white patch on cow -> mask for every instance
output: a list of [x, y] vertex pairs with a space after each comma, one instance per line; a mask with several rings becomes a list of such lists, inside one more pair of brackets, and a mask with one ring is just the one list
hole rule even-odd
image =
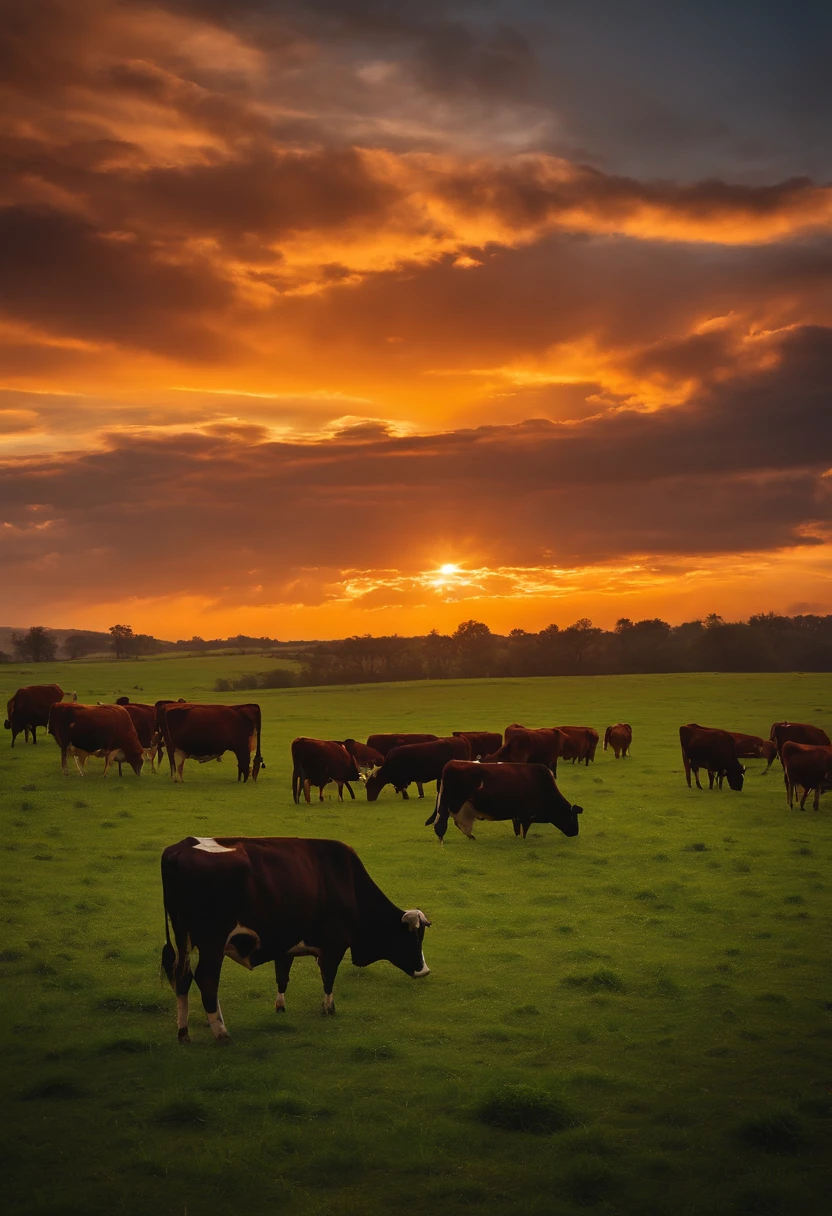
[[285, 994], [277, 992], [275, 999], [275, 1010], [285, 1010], [286, 1006], [285, 998]]
[[252, 929], [242, 925], [238, 923], [228, 936], [224, 949], [224, 955], [243, 966], [247, 969], [252, 970], [252, 964], [249, 957], [244, 957], [239, 954], [235, 946], [230, 944], [232, 938], [236, 936], [244, 935], [252, 937], [255, 942], [255, 949], [259, 948], [261, 944], [261, 940], [258, 934]]
[[328, 1014], [334, 1012], [334, 998], [333, 994], [326, 994], [325, 992], [323, 1000], [323, 1011]]
[[230, 1038], [223, 1020], [221, 1009], [218, 1002], [216, 1013], [207, 1013], [208, 1023], [214, 1036], [217, 1041], [228, 1041]]
[[188, 996], [177, 996], [177, 1023], [178, 1029], [187, 1029], [189, 1013]]
[[70, 747], [69, 750], [72, 755], [79, 773], [83, 778], [84, 774], [84, 767], [88, 758], [89, 753], [79, 750], [74, 747]]
[[316, 958], [320, 958], [321, 952], [319, 948], [307, 945], [302, 939], [300, 942], [286, 952], [293, 957], [311, 956]]
[[224, 853], [236, 851], [232, 848], [220, 845], [214, 838], [208, 837], [196, 837], [197, 843], [193, 848], [212, 853]]
[[183, 769], [185, 760], [188, 756], [181, 750], [177, 748], [174, 751], [174, 780], [182, 783], [183, 777]]
[[472, 838], [472, 827], [478, 816], [471, 802], [467, 800], [460, 808], [453, 817], [457, 828], [470, 838]]
[[421, 978], [430, 974], [430, 969], [427, 965], [423, 953], [421, 954], [421, 969], [413, 973], [412, 974], [414, 978]]
[[404, 912], [402, 918], [402, 922], [409, 930], [416, 931], [421, 927], [430, 925], [429, 920], [421, 910], [417, 909], [411, 909]]

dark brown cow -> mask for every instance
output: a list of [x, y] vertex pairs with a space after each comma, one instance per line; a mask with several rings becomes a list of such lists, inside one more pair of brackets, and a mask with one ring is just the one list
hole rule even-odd
[[814, 790], [813, 807], [815, 811], [819, 810], [819, 801], [821, 793], [828, 789], [832, 781], [832, 746], [802, 744], [787, 740], [783, 746], [782, 757], [788, 805], [792, 809], [796, 790], [802, 787], [803, 793], [799, 803], [801, 811], [805, 809], [805, 801], [810, 790]]
[[470, 746], [466, 738], [451, 737], [423, 743], [405, 745], [392, 749], [385, 758], [381, 767], [366, 780], [367, 801], [375, 801], [385, 785], [390, 784], [407, 799], [407, 786], [411, 783], [417, 783], [420, 791], [419, 797], [423, 797], [422, 788], [424, 783], [436, 781], [438, 786], [445, 764], [452, 759], [471, 760]]
[[[402, 910], [375, 885], [354, 850], [334, 840], [291, 838], [189, 837], [163, 851], [161, 864], [167, 940], [162, 952], [162, 966], [177, 996], [179, 1042], [188, 1043], [188, 991], [195, 978], [214, 1038], [222, 1044], [230, 1041], [218, 999], [218, 988], [224, 956], [250, 969], [273, 960], [277, 984], [276, 1012], [283, 1011], [291, 966], [296, 956], [311, 955], [317, 959], [324, 987], [323, 1012], [334, 1015], [333, 985], [338, 968], [348, 948], [354, 965], [361, 967], [385, 959], [415, 979], [430, 974], [423, 955], [423, 935], [430, 922], [419, 909]], [[200, 962], [192, 974], [189, 954], [196, 948]]]
[[[156, 773], [156, 760], [160, 737], [160, 733], [157, 723], [157, 713], [155, 705], [131, 702], [129, 698], [123, 697], [117, 700], [116, 704], [126, 709], [134, 725], [143, 750], [144, 759], [150, 762], [151, 772]], [[118, 759], [118, 773], [122, 775], [122, 761]]]
[[558, 730], [565, 736], [567, 741], [561, 750], [560, 759], [583, 762], [588, 766], [590, 762], [594, 762], [595, 754], [599, 740], [599, 734], [594, 728], [583, 726], [558, 726], [554, 728]]
[[[403, 733], [376, 734], [368, 736], [367, 745], [377, 751], [384, 757], [395, 747], [435, 741], [438, 737], [432, 734], [422, 733]], [[422, 782], [416, 782], [419, 799], [424, 797]]]
[[770, 732], [770, 738], [775, 744], [782, 764], [782, 753], [784, 744], [789, 741], [806, 745], [821, 746], [829, 746], [832, 741], [824, 730], [811, 724], [797, 723], [783, 721], [772, 725]]
[[[162, 699], [158, 700], [153, 704], [156, 710], [158, 734], [157, 754], [156, 759], [159, 766], [161, 762], [164, 753], [164, 715], [166, 707], [171, 704], [186, 704], [186, 699], [181, 697], [175, 700], [173, 699]], [[121, 698], [118, 703], [123, 703]]]
[[353, 759], [360, 779], [364, 780], [383, 763], [384, 757], [381, 752], [370, 746], [348, 737], [343, 745]]
[[[37, 743], [36, 731], [38, 727], [46, 729], [51, 706], [62, 701], [64, 693], [60, 686], [55, 684], [22, 687], [18, 689], [7, 704], [7, 717], [4, 723], [4, 728], [11, 731], [11, 747], [14, 748], [17, 735], [24, 732], [25, 743], [29, 743], [29, 733], [31, 729], [33, 744]], [[73, 701], [77, 700], [77, 695], [72, 693]]]
[[766, 758], [766, 767], [762, 772], [767, 773], [777, 755], [777, 744], [771, 740], [765, 740], [760, 737], [737, 732], [729, 732], [735, 741], [737, 758]]
[[[238, 781], [247, 781], [250, 774], [255, 782], [261, 768], [265, 766], [261, 752], [261, 707], [255, 703], [236, 705], [184, 704], [176, 702], [163, 707], [164, 736], [172, 777], [176, 781], [182, 782], [185, 759], [195, 759], [200, 763], [220, 759], [226, 751], [234, 752], [238, 765]], [[250, 760], [254, 752], [253, 768]]]
[[632, 727], [624, 722], [606, 727], [603, 746], [605, 751], [609, 747], [613, 748], [616, 759], [627, 757], [632, 741]]
[[138, 777], [141, 773], [144, 753], [133, 722], [125, 707], [116, 705], [83, 705], [71, 702], [52, 704], [49, 715], [48, 732], [53, 735], [61, 751], [61, 765], [63, 773], [68, 776], [67, 755], [72, 754], [79, 773], [83, 776], [86, 762], [90, 755], [105, 758], [104, 777], [112, 761], [127, 761]]
[[470, 744], [472, 759], [488, 757], [500, 748], [503, 742], [502, 737], [498, 732], [483, 732], [453, 731], [453, 737], [465, 737]]
[[512, 819], [515, 834], [525, 838], [531, 823], [551, 823], [567, 836], [576, 836], [579, 830], [577, 815], [583, 812], [581, 807], [571, 805], [558, 789], [554, 776], [546, 764], [476, 763], [456, 761], [448, 762], [443, 772], [433, 815], [426, 822], [426, 826], [433, 824], [437, 837], [443, 844], [449, 816], [453, 818], [456, 826], [470, 839], [474, 839], [471, 828], [476, 820], [504, 821]]
[[551, 728], [529, 729], [515, 724], [507, 728], [505, 733], [506, 741], [504, 745], [485, 759], [493, 763], [536, 763], [545, 764], [556, 776], [558, 759], [567, 739], [559, 730]]
[[314, 785], [319, 791], [319, 802], [324, 800], [323, 791], [325, 786], [331, 782], [337, 783], [339, 801], [343, 801], [343, 789], [345, 785], [353, 801], [356, 797], [349, 782], [359, 780], [359, 773], [354, 760], [342, 743], [297, 736], [290, 745], [293, 763], [292, 786], [293, 801], [298, 805], [302, 792], [308, 805], [311, 801], [310, 788]]
[[695, 775], [697, 789], [702, 789], [699, 779], [699, 767], [707, 768], [709, 778], [709, 789], [713, 788], [715, 779], [722, 788], [722, 777], [727, 777], [730, 788], [735, 791], [742, 791], [745, 770], [737, 758], [735, 742], [730, 733], [721, 729], [707, 728], [694, 724], [688, 724], [678, 728], [687, 783], [691, 787], [691, 770]]

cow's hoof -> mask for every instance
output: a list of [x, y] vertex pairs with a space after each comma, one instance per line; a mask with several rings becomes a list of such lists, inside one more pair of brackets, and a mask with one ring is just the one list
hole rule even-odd
[[224, 1030], [216, 1036], [216, 1043], [221, 1046], [226, 1046], [231, 1044], [232, 1040], [230, 1034]]
[[334, 1002], [330, 1004], [323, 1003], [322, 1008], [322, 1016], [328, 1016], [335, 1015], [336, 1011]]
[[182, 1045], [189, 1045], [191, 1041], [188, 1029], [186, 1028], [181, 1028], [178, 1032], [178, 1043]]
[[278, 1015], [286, 1012], [286, 1005], [279, 1005], [275, 1004], [275, 1011]]

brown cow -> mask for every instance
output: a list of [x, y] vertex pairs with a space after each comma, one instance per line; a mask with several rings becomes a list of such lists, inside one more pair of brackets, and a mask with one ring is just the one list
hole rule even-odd
[[829, 788], [832, 778], [832, 746], [817, 746], [802, 744], [788, 740], [784, 742], [781, 756], [784, 770], [784, 778], [789, 808], [793, 807], [795, 792], [799, 787], [803, 787], [803, 794], [800, 800], [800, 809], [804, 811], [806, 798], [810, 790], [814, 790], [813, 807], [815, 811], [819, 810], [819, 802], [820, 794]]
[[[161, 733], [157, 724], [157, 711], [155, 705], [131, 702], [128, 698], [119, 698], [116, 703], [124, 708], [131, 718], [143, 749], [144, 759], [150, 762], [151, 772], [156, 773], [156, 762], [157, 754], [160, 750], [160, 743]], [[122, 775], [122, 761], [118, 760], [118, 776]]]
[[736, 732], [728, 732], [735, 741], [737, 758], [764, 758], [767, 762], [763, 774], [767, 773], [777, 755], [777, 744], [771, 740], [765, 740], [760, 737]]
[[392, 784], [397, 792], [401, 792], [404, 799], [408, 799], [407, 786], [415, 782], [421, 792], [424, 783], [436, 781], [438, 787], [445, 764], [452, 759], [471, 760], [470, 746], [465, 738], [450, 737], [417, 744], [410, 744], [391, 749], [380, 768], [366, 780], [367, 800], [374, 802], [386, 784]]
[[[397, 908], [372, 880], [354, 850], [340, 842], [322, 839], [221, 837], [199, 838], [191, 836], [163, 850], [161, 866], [167, 941], [162, 951], [162, 967], [177, 997], [179, 1043], [188, 1043], [188, 992], [195, 978], [211, 1030], [218, 1044], [231, 1042], [218, 1000], [218, 988], [224, 956], [249, 969], [273, 960], [277, 984], [276, 1012], [283, 1012], [291, 966], [298, 956], [312, 956], [318, 960], [324, 990], [323, 1013], [334, 1014], [333, 985], [338, 968], [349, 948], [353, 964], [360, 967], [385, 959], [414, 979], [429, 975], [423, 952], [424, 933], [431, 921], [418, 909]], [[199, 951], [199, 964], [192, 974], [190, 951]]]
[[453, 737], [465, 737], [470, 744], [472, 758], [476, 760], [489, 756], [500, 748], [503, 742], [502, 737], [498, 732], [486, 732], [453, 731]]
[[71, 702], [64, 703], [58, 702], [51, 706], [47, 730], [52, 734], [61, 750], [61, 765], [63, 773], [68, 776], [67, 755], [72, 755], [80, 775], [84, 776], [84, 767], [90, 755], [105, 758], [104, 777], [112, 761], [127, 761], [138, 777], [142, 772], [144, 752], [132, 720], [125, 707], [116, 705], [83, 705]]
[[595, 754], [599, 740], [599, 734], [594, 728], [583, 726], [559, 726], [554, 728], [566, 736], [566, 745], [561, 749], [560, 760], [583, 761], [588, 768], [590, 761], [594, 762]]
[[360, 779], [364, 780], [383, 764], [384, 755], [373, 747], [351, 738], [344, 739], [344, 746], [354, 761]]
[[723, 777], [727, 776], [729, 787], [735, 791], [742, 791], [745, 770], [737, 758], [735, 741], [729, 732], [719, 729], [701, 727], [696, 724], [688, 724], [679, 728], [679, 733], [687, 784], [691, 787], [690, 773], [694, 771], [697, 789], [702, 789], [699, 779], [699, 767], [706, 767], [709, 777], [709, 789], [713, 788], [716, 779], [721, 790]]
[[[424, 733], [384, 733], [369, 735], [367, 742], [367, 746], [372, 748], [378, 752], [384, 757], [395, 747], [435, 741], [438, 737], [432, 734]], [[416, 782], [419, 799], [424, 797], [423, 786], [421, 782]], [[402, 796], [407, 797], [406, 793]]]
[[297, 736], [292, 742], [291, 749], [293, 763], [292, 790], [294, 803], [299, 804], [302, 791], [308, 805], [311, 801], [310, 788], [314, 786], [319, 789], [319, 801], [324, 801], [323, 790], [329, 782], [337, 783], [339, 801], [343, 801], [343, 789], [345, 785], [353, 801], [356, 797], [349, 782], [359, 779], [359, 773], [353, 758], [342, 743]]
[[778, 755], [782, 761], [782, 751], [784, 744], [788, 741], [809, 745], [820, 746], [829, 746], [832, 741], [824, 730], [811, 724], [797, 723], [783, 721], [772, 725], [770, 732], [770, 740], [775, 742]]
[[[219, 759], [227, 751], [234, 752], [238, 765], [238, 780], [246, 782], [251, 774], [255, 783], [260, 770], [265, 765], [261, 752], [261, 709], [257, 703], [237, 705], [182, 704], [177, 702], [162, 707], [165, 744], [169, 759], [172, 779], [182, 782], [185, 760], [190, 758], [202, 763]], [[254, 752], [253, 768], [250, 759]]]
[[[156, 755], [157, 764], [161, 767], [161, 761], [164, 754], [164, 716], [165, 708], [171, 704], [186, 704], [186, 699], [181, 697], [175, 700], [171, 699], [163, 699], [157, 700], [154, 704], [156, 711], [156, 715], [158, 734], [157, 757]], [[121, 698], [117, 703], [124, 703]]]
[[494, 753], [485, 759], [492, 763], [541, 763], [550, 768], [553, 774], [557, 776], [557, 762], [567, 738], [556, 728], [529, 729], [515, 724], [505, 729], [506, 743]]
[[625, 723], [617, 723], [606, 728], [604, 739], [604, 750], [611, 746], [617, 759], [627, 757], [631, 746], [632, 738], [632, 729], [630, 725]]
[[[4, 728], [11, 731], [11, 747], [14, 748], [16, 738], [19, 733], [24, 733], [25, 742], [29, 743], [29, 733], [31, 729], [33, 744], [37, 743], [36, 731], [38, 727], [47, 728], [50, 706], [63, 700], [64, 693], [60, 686], [55, 684], [22, 687], [18, 689], [7, 704], [7, 717], [4, 723]], [[77, 695], [72, 693], [73, 702], [77, 700]]]
[[425, 826], [433, 825], [438, 838], [443, 844], [449, 816], [453, 817], [456, 827], [471, 839], [475, 839], [471, 830], [476, 820], [503, 821], [512, 819], [515, 834], [525, 838], [531, 823], [551, 823], [569, 837], [578, 835], [578, 814], [582, 813], [582, 807], [571, 805], [559, 791], [550, 769], [543, 764], [475, 763], [453, 760], [444, 769], [433, 814], [428, 819]]

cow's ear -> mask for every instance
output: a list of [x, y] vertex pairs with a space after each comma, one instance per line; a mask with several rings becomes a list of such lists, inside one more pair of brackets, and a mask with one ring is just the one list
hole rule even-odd
[[410, 930], [415, 932], [422, 927], [428, 927], [431, 923], [420, 909], [411, 909], [405, 911], [402, 917], [402, 922]]

